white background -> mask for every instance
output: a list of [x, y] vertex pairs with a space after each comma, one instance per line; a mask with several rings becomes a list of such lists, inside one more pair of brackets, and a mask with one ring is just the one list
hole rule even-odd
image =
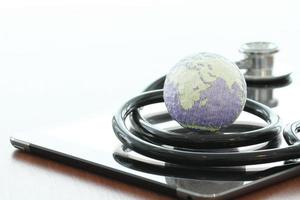
[[202, 1], [154, 1], [122, 0], [118, 1], [80, 0], [10, 0], [0, 2], [0, 132], [14, 132], [44, 126], [48, 126], [101, 113], [113, 114], [123, 101], [142, 90], [149, 82], [164, 74], [180, 59], [189, 54], [201, 51], [218, 53], [234, 61], [241, 57], [238, 52], [239, 46], [244, 42], [265, 40], [277, 43], [281, 49], [282, 62], [294, 66], [296, 71], [299, 63], [300, 23], [300, 7], [297, 1], [253, 1], [212, 0]]

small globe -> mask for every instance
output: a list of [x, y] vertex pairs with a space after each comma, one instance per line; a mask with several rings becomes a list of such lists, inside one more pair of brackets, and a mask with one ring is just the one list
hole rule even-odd
[[210, 53], [199, 53], [180, 60], [170, 71], [167, 75], [164, 85], [164, 100], [168, 111], [172, 118], [184, 127], [193, 129], [209, 131], [216, 131], [233, 123], [238, 117], [244, 108], [246, 100], [246, 83], [243, 75], [234, 63], [221, 56]]

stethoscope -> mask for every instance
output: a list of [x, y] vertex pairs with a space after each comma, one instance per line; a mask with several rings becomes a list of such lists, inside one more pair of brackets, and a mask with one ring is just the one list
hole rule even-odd
[[[244, 111], [257, 116], [266, 122], [267, 126], [253, 126], [245, 124], [235, 124], [215, 134], [203, 133], [199, 134], [185, 129], [171, 130], [160, 129], [140, 114], [140, 109], [151, 104], [159, 103], [163, 102], [163, 93], [162, 89], [165, 77], [162, 77], [149, 85], [144, 92], [132, 98], [123, 105], [113, 118], [113, 129], [116, 135], [123, 145], [132, 150], [147, 157], [179, 166], [235, 166], [259, 164], [295, 159], [300, 157], [300, 140], [297, 133], [300, 129], [300, 121], [283, 126], [279, 116], [271, 109], [267, 106], [251, 99], [247, 99]], [[278, 48], [272, 43], [260, 42], [248, 43], [242, 46], [241, 50], [246, 56], [242, 61], [236, 62], [240, 67], [249, 70], [245, 72], [245, 78], [248, 86], [255, 84], [265, 85], [266, 84], [287, 84], [290, 80], [290, 73], [282, 74], [278, 76], [272, 75], [273, 61], [273, 54], [278, 52]], [[271, 145], [275, 141], [283, 135], [289, 147], [275, 147]], [[245, 147], [258, 144], [265, 144], [265, 146], [249, 151], [237, 151], [233, 149], [241, 147]], [[156, 116], [162, 120], [170, 120], [170, 116], [167, 113]]]

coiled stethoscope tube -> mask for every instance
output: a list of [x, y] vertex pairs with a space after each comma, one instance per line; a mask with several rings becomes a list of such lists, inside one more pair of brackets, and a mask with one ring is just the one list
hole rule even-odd
[[[139, 108], [152, 104], [163, 102], [163, 90], [156, 90], [163, 87], [163, 77], [149, 85], [144, 93], [140, 94], [126, 102], [116, 114], [113, 118], [113, 128], [116, 135], [125, 146], [136, 152], [155, 159], [171, 163], [182, 165], [211, 166], [235, 166], [257, 164], [273, 162], [299, 158], [300, 156], [300, 145], [299, 140], [296, 134], [300, 123], [298, 122], [286, 127], [284, 132], [284, 136], [290, 146], [286, 147], [239, 152], [232, 152], [224, 150], [225, 152], [209, 150], [207, 149], [226, 148], [245, 146], [270, 141], [279, 136], [282, 132], [283, 127], [279, 117], [268, 107], [253, 100], [247, 99], [244, 111], [254, 114], [268, 123], [265, 127], [244, 132], [236, 132], [228, 134], [218, 133], [198, 133], [186, 135], [170, 131], [161, 130], [152, 125], [139, 114]], [[130, 117], [130, 121], [133, 128], [129, 129], [126, 125], [126, 119]]]

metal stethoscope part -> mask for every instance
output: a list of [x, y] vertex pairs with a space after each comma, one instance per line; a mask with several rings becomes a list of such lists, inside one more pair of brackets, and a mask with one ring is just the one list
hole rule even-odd
[[245, 78], [248, 82], [252, 81], [256, 83], [262, 82], [263, 83], [274, 82], [279, 81], [283, 81], [289, 78], [291, 72], [284, 72], [282, 69], [279, 74], [274, 72], [274, 54], [280, 51], [276, 44], [268, 42], [252, 42], [250, 43], [246, 43], [242, 45], [239, 51], [244, 54], [244, 59], [236, 62], [236, 63], [240, 69], [246, 70], [245, 75], [244, 73]]
[[245, 43], [240, 47], [239, 51], [244, 54], [244, 59], [240, 61], [236, 62], [240, 69], [245, 70], [244, 76], [247, 81], [248, 85], [247, 90], [247, 94], [248, 98], [255, 100], [264, 104], [270, 107], [274, 107], [278, 105], [278, 100], [273, 97], [273, 89], [281, 87], [288, 85], [290, 82], [290, 72], [285, 71], [281, 70], [281, 73], [274, 74], [274, 70], [276, 70], [274, 67], [274, 56], [279, 50], [276, 44], [268, 42], [252, 42], [250, 43]]

